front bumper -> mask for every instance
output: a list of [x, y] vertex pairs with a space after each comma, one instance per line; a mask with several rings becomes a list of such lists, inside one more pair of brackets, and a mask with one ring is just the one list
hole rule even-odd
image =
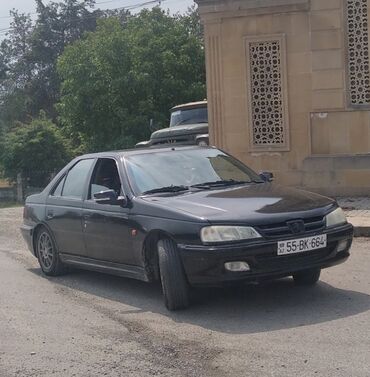
[[[215, 246], [193, 245], [178, 245], [179, 251], [188, 280], [191, 285], [218, 286], [233, 282], [246, 281], [256, 281], [284, 277], [299, 271], [312, 268], [327, 268], [344, 262], [349, 256], [349, 250], [351, 246], [353, 237], [353, 226], [347, 223], [346, 225], [322, 232], [319, 234], [327, 234], [327, 248], [286, 256], [277, 256], [277, 241], [300, 238], [296, 236], [275, 240], [261, 240], [240, 244]], [[230, 272], [225, 269], [224, 264], [233, 261], [246, 261], [252, 270], [246, 272]], [[343, 240], [348, 240], [346, 249], [338, 253], [337, 249], [338, 243]], [[310, 237], [317, 234], [310, 233], [301, 237]]]

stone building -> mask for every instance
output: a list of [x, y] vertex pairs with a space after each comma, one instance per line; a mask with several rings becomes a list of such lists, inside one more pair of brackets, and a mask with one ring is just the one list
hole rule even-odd
[[212, 143], [232, 153], [255, 169], [273, 171], [278, 182], [288, 185], [304, 187], [332, 195], [368, 195], [370, 191], [370, 111], [369, 22], [370, 0], [197, 0], [205, 31], [209, 111]]

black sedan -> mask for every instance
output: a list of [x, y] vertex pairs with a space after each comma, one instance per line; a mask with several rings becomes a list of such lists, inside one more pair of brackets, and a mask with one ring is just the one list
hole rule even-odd
[[21, 229], [31, 251], [38, 259], [43, 272], [51, 277], [66, 272], [70, 266], [139, 279], [148, 282], [160, 279], [167, 308], [173, 310], [188, 307], [190, 286], [215, 286], [291, 276], [298, 285], [313, 285], [319, 280], [321, 269], [340, 264], [348, 258], [353, 236], [353, 227], [347, 222], [343, 212], [334, 200], [312, 193], [282, 187], [272, 182], [269, 174], [258, 175], [239, 161], [219, 149], [204, 147], [178, 147], [90, 154], [76, 158], [63, 169], [41, 193], [27, 198], [24, 210], [24, 223]]

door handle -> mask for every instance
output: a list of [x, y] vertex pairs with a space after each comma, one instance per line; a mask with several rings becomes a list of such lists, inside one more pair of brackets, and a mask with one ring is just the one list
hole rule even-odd
[[89, 220], [92, 216], [90, 214], [86, 214], [84, 215], [83, 216], [83, 217], [85, 221]]
[[52, 210], [48, 210], [47, 213], [47, 219], [53, 219], [54, 217], [54, 212]]
[[83, 217], [83, 228], [86, 229], [87, 229], [89, 221], [92, 216], [91, 214], [84, 214]]

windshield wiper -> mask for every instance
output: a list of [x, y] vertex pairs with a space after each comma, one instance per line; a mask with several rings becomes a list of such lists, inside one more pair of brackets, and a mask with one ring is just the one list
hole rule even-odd
[[254, 181], [242, 181], [231, 179], [229, 180], [223, 180], [207, 182], [202, 183], [190, 186], [193, 188], [208, 188], [220, 186], [229, 186], [245, 184], [254, 183], [260, 183], [262, 182]]
[[182, 186], [178, 186], [172, 185], [171, 186], [163, 187], [150, 190], [143, 192], [142, 195], [148, 195], [158, 193], [175, 193], [179, 192], [188, 191], [189, 189], [189, 187], [181, 185]]

